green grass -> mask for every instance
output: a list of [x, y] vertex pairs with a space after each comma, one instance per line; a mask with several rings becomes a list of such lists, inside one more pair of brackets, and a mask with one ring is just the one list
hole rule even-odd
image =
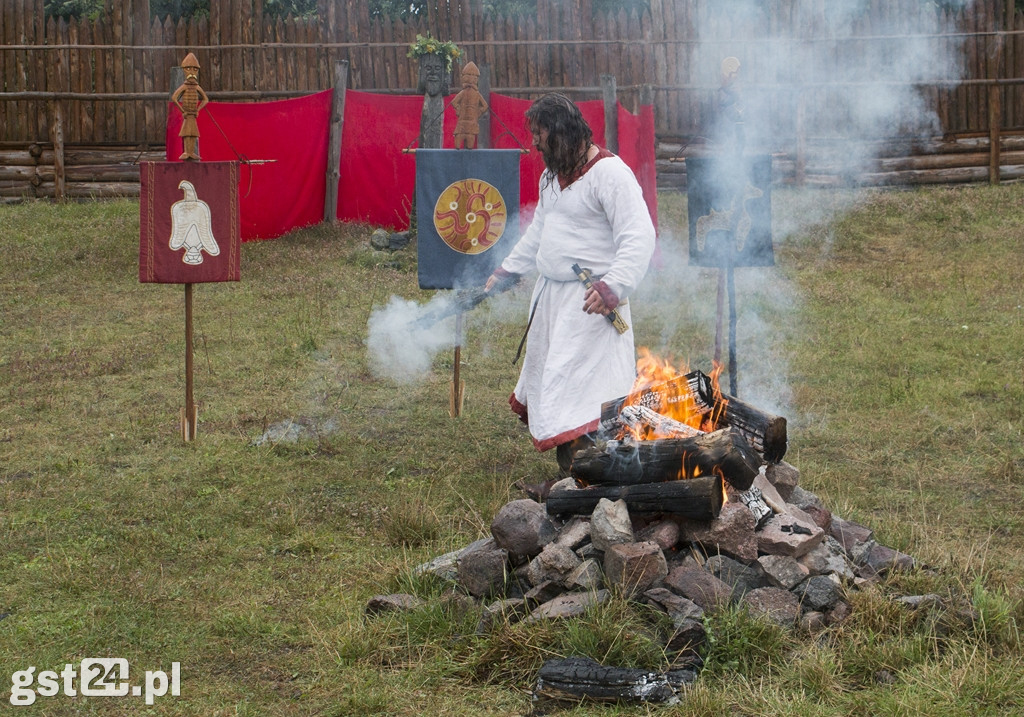
[[[182, 444], [177, 423], [184, 392], [183, 289], [137, 283], [138, 215], [134, 202], [0, 205], [5, 247], [0, 272], [0, 614], [0, 699], [7, 700], [11, 673], [32, 665], [43, 671], [93, 656], [125, 657], [138, 683], [143, 672], [182, 663], [182, 694], [147, 707], [134, 698], [41, 697], [25, 714], [527, 715], [536, 669], [549, 657], [582, 653], [614, 665], [666, 668], [658, 617], [615, 600], [566, 625], [501, 624], [488, 635], [475, 635], [478, 609], [410, 571], [413, 566], [487, 534], [493, 514], [518, 493], [512, 484], [551, 477], [555, 457], [536, 453], [505, 402], [518, 374], [511, 361], [524, 324], [528, 288], [467, 316], [462, 372], [467, 391], [463, 416], [447, 416], [452, 351], [438, 353], [430, 376], [404, 385], [380, 378], [365, 347], [369, 315], [393, 295], [426, 302], [416, 285], [415, 247], [390, 255], [369, 249], [370, 226], [315, 227], [243, 247], [241, 283], [196, 285], [195, 389], [200, 418], [198, 440]], [[801, 469], [801, 483], [840, 515], [872, 527], [882, 542], [917, 556], [927, 568], [855, 595], [852, 619], [817, 638], [772, 629], [734, 611], [709, 619], [714, 648], [699, 682], [676, 708], [572, 706], [563, 714], [1024, 715], [1021, 645], [1024, 506], [1024, 186], [1008, 185], [863, 194], [774, 192], [776, 267], [737, 270], [739, 396], [789, 419], [789, 461]], [[660, 197], [662, 263], [632, 304], [638, 343], [707, 371], [714, 351], [716, 274], [685, 265], [685, 196]], [[424, 607], [401, 617], [365, 618], [362, 609], [373, 594], [405, 590], [429, 599]], [[291, 418], [336, 428], [310, 440], [252, 445], [270, 425]], [[969, 612], [901, 609], [891, 595], [935, 592]]]

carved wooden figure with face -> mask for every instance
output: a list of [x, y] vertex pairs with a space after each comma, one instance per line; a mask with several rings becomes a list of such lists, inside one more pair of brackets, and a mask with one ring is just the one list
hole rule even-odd
[[469, 62], [463, 69], [461, 75], [462, 89], [453, 100], [452, 104], [458, 119], [454, 132], [454, 145], [457, 150], [466, 147], [471, 149], [476, 147], [479, 130], [480, 117], [488, 110], [488, 104], [478, 90], [480, 72], [475, 63]]
[[183, 141], [183, 151], [179, 158], [183, 160], [199, 160], [198, 145], [199, 133], [197, 119], [198, 112], [209, 102], [208, 97], [198, 82], [199, 63], [194, 54], [190, 52], [183, 60], [181, 66], [185, 74], [185, 82], [176, 89], [171, 98], [172, 102], [179, 108], [183, 116], [183, 122], [179, 134]]

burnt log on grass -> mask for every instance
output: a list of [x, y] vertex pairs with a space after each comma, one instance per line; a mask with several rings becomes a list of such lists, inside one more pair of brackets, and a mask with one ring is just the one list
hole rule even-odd
[[709, 433], [690, 437], [670, 438], [630, 443], [610, 442], [604, 450], [595, 446], [576, 452], [570, 470], [573, 476], [587, 485], [631, 485], [672, 481], [688, 476], [720, 475], [737, 490], [744, 491], [750, 488], [759, 471], [761, 461], [742, 433], [730, 427]]
[[572, 657], [571, 658], [547, 660], [540, 669], [534, 693], [536, 697], [556, 701], [578, 702], [582, 699], [603, 702], [624, 702], [670, 704], [678, 701], [677, 693], [685, 686], [697, 679], [694, 670], [678, 670], [665, 673], [658, 673], [640, 669], [603, 666], [590, 658]]
[[583, 488], [554, 487], [545, 501], [547, 512], [552, 515], [574, 514], [579, 515], [591, 515], [602, 498], [614, 501], [623, 500], [631, 513], [665, 513], [695, 520], [711, 521], [719, 515], [724, 501], [724, 483], [718, 475], [657, 483], [644, 483], [632, 485], [593, 485]]

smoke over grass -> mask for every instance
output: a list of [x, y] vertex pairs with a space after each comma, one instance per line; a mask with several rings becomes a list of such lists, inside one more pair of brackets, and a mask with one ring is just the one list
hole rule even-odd
[[376, 376], [405, 384], [415, 383], [429, 376], [434, 358], [443, 349], [454, 346], [456, 338], [453, 318], [435, 321], [431, 318], [445, 313], [452, 305], [453, 299], [450, 294], [437, 294], [426, 304], [421, 304], [392, 295], [387, 305], [374, 309], [369, 319], [367, 345], [369, 367]]

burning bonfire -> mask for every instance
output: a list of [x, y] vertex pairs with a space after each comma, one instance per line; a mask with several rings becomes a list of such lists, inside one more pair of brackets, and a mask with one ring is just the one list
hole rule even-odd
[[[787, 449], [786, 421], [720, 391], [717, 372], [678, 371], [644, 351], [638, 366], [639, 379], [631, 394], [602, 405], [601, 428], [595, 445], [575, 453], [568, 477], [553, 486], [544, 503], [524, 498], [506, 503], [491, 521], [491, 536], [419, 566], [417, 572], [434, 574], [477, 601], [482, 632], [497, 624], [571, 618], [616, 595], [667, 612], [673, 630], [664, 635], [668, 664], [662, 674], [603, 665], [588, 658], [571, 657], [548, 660], [540, 670], [533, 694], [546, 699], [673, 702], [684, 687], [697, 679], [707, 645], [704, 616], [735, 603], [762, 619], [813, 632], [844, 621], [852, 611], [845, 592], [891, 571], [913, 567], [913, 558], [877, 543], [870, 529], [833, 515], [815, 495], [798, 487], [799, 471], [783, 460]], [[422, 601], [410, 595], [379, 595], [371, 599], [366, 613], [413, 609]]]
[[697, 520], [715, 519], [729, 498], [728, 487], [742, 493], [744, 502], [758, 506], [760, 520], [767, 515], [758, 489], [748, 493], [763, 463], [780, 463], [787, 449], [786, 419], [759, 410], [722, 392], [718, 380], [721, 369], [716, 366], [709, 376], [700, 371], [681, 372], [643, 348], [638, 363], [638, 378], [631, 394], [603, 405], [598, 444], [576, 453], [570, 470], [576, 485], [563, 484], [548, 496], [548, 510], [553, 514], [588, 512], [602, 499], [622, 500], [637, 510], [669, 513]]

